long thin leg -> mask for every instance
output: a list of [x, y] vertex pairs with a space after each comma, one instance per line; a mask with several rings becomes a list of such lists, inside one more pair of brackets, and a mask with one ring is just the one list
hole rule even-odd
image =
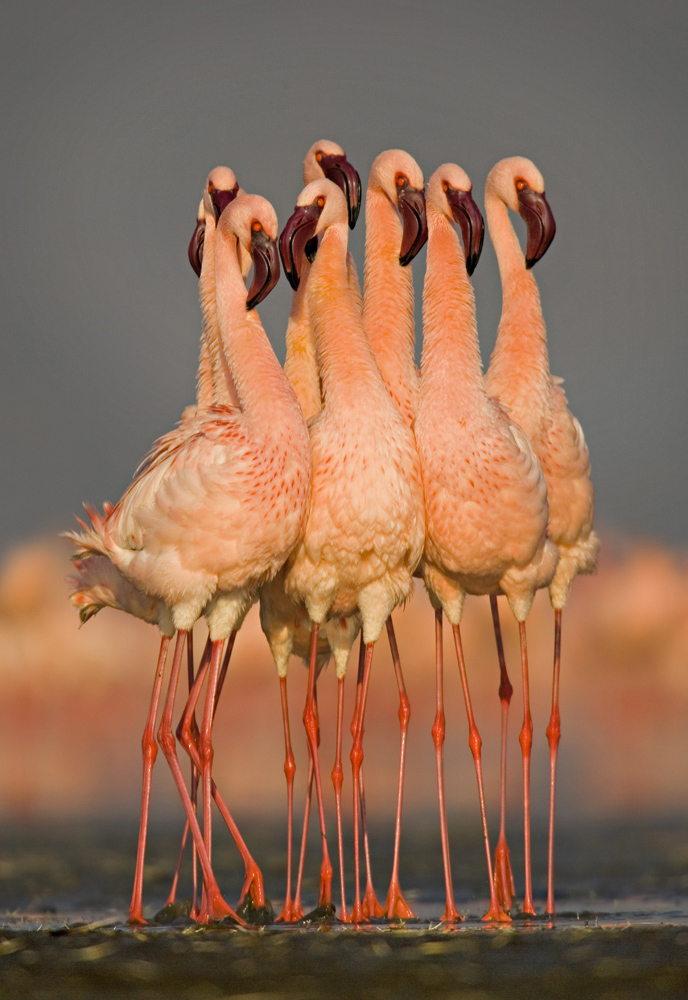
[[500, 904], [507, 912], [511, 910], [512, 898], [515, 893], [515, 888], [505, 830], [508, 714], [513, 688], [509, 679], [506, 664], [500, 623], [497, 596], [491, 594], [490, 602], [500, 669], [499, 697], [501, 704], [501, 756], [500, 779], [500, 831], [495, 853], [494, 873], [497, 895]]
[[287, 692], [287, 677], [279, 677], [285, 747], [285, 761], [284, 768], [287, 784], [288, 826], [287, 861], [287, 881], [285, 903], [282, 911], [278, 918], [278, 922], [289, 922], [299, 919], [303, 914], [297, 912], [292, 901], [291, 883], [292, 869], [293, 812], [293, 785], [296, 766], [291, 744]]
[[324, 908], [332, 907], [332, 894], [331, 890], [333, 871], [328, 852], [322, 791], [320, 776], [318, 749], [318, 729], [317, 710], [315, 704], [315, 682], [317, 654], [318, 625], [314, 622], [311, 637], [308, 694], [303, 716], [304, 724], [312, 755], [314, 770], [323, 855], [321, 870], [318, 906]]
[[555, 912], [553, 879], [554, 845], [555, 794], [557, 759], [557, 754], [560, 737], [559, 690], [561, 644], [561, 633], [562, 613], [561, 609], [555, 609], [555, 618], [554, 663], [553, 680], [552, 711], [550, 721], [546, 732], [550, 750], [550, 788], [549, 811], [548, 862], [548, 882], [546, 915], [553, 916]]
[[400, 750], [397, 807], [392, 875], [385, 906], [386, 916], [390, 919], [395, 918], [412, 919], [414, 915], [404, 898], [399, 883], [399, 859], [404, 777], [408, 727], [411, 711], [402, 673], [398, 649], [391, 616], [387, 620], [387, 630], [392, 658], [399, 692]]
[[305, 861], [312, 796], [312, 792], [314, 777], [314, 769], [309, 742], [308, 745], [308, 766], [306, 796], [304, 812], [304, 818], [298, 870], [296, 890], [294, 900], [294, 910], [298, 920], [304, 915], [301, 898], [302, 885], [305, 865]]
[[342, 739], [344, 696], [344, 676], [338, 679], [337, 718], [336, 741], [336, 754], [335, 763], [332, 773], [332, 778], [335, 794], [337, 826], [341, 895], [341, 904], [340, 919], [345, 922], [348, 918], [346, 905], [345, 888], [343, 840], [342, 823], [342, 805], [341, 801], [343, 778], [342, 755]]
[[153, 768], [157, 754], [157, 746], [154, 732], [170, 638], [162, 636], [150, 705], [142, 740], [143, 762], [143, 782], [139, 834], [134, 884], [128, 922], [142, 924], [146, 923], [142, 913], [143, 872], [147, 834], [152, 775]]
[[524, 841], [525, 863], [525, 892], [522, 913], [528, 915], [535, 915], [532, 896], [532, 882], [530, 822], [530, 774], [533, 725], [530, 710], [527, 648], [526, 641], [525, 622], [519, 622], [519, 633], [522, 669], [524, 720], [519, 739], [522, 748], [524, 803]]
[[[362, 834], [366, 875], [366, 886], [361, 911], [364, 917], [373, 917], [378, 918], [384, 915], [384, 911], [376, 895], [372, 881], [372, 873], [366, 811], [366, 805], [363, 766], [361, 762], [359, 785], [360, 818]], [[355, 734], [365, 671], [365, 645], [361, 636], [359, 647], [359, 657], [355, 703], [354, 713], [350, 729], [353, 738]]]
[[354, 800], [354, 845], [355, 867], [355, 897], [354, 906], [350, 918], [353, 923], [361, 923], [366, 916], [361, 905], [360, 887], [359, 842], [358, 820], [361, 797], [360, 791], [363, 756], [362, 744], [364, 729], [363, 724], [371, 669], [374, 644], [369, 642], [365, 648], [364, 673], [355, 718], [355, 727], [353, 744], [350, 756], [353, 772]]
[[198, 918], [200, 922], [204, 923], [230, 916], [244, 923], [222, 897], [211, 867], [210, 860], [190, 798], [176, 753], [175, 735], [172, 730], [172, 719], [184, 640], [187, 633], [179, 632], [165, 706], [158, 733], [158, 741], [167, 759], [184, 806], [198, 852], [204, 878], [204, 889], [202, 907]]
[[494, 883], [486, 815], [481, 759], [481, 750], [482, 742], [473, 715], [462, 648], [459, 625], [453, 625], [453, 632], [469, 727], [469, 745], [474, 759], [478, 788], [489, 879], [491, 904], [488, 912], [483, 919], [509, 921], [510, 917], [501, 909], [497, 900]]
[[443, 702], [443, 657], [442, 634], [442, 609], [436, 609], [435, 614], [436, 678], [436, 715], [432, 731], [433, 741], [435, 745], [442, 851], [445, 881], [446, 901], [445, 909], [441, 920], [451, 923], [462, 919], [456, 907], [453, 892], [446, 812], [444, 777], [444, 760], [443, 753], [445, 737], [445, 716]]
[[[170, 891], [165, 906], [172, 906], [175, 902], [179, 879], [189, 831], [189, 822], [185, 820], [176, 869]], [[187, 634], [187, 664], [188, 690], [191, 691], [194, 679], [193, 642], [193, 633], [191, 629]], [[192, 839], [192, 876], [193, 884], [191, 914], [194, 918], [197, 914], [197, 858], [195, 846]], [[190, 799], [196, 812], [197, 788], [197, 771], [191, 761]]]
[[[262, 873], [249, 851], [247, 846], [214, 781], [211, 779], [210, 785], [212, 798], [214, 798], [224, 821], [232, 836], [243, 860], [245, 868], [245, 879], [239, 903], [244, 903], [246, 893], [250, 891], [253, 907], [257, 910], [265, 908], [266, 904]], [[209, 668], [209, 662], [205, 659], [200, 666], [177, 732], [177, 736], [199, 772], [203, 773], [201, 756], [192, 732], [192, 719], [199, 696], [201, 687]], [[217, 702], [217, 692], [215, 692], [210, 722], [211, 729]], [[206, 693], [206, 711], [208, 708], [208, 697]]]

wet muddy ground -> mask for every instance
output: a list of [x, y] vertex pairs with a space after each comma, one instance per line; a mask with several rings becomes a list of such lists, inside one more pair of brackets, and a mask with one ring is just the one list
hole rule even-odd
[[[504, 995], [545, 997], [678, 998], [688, 997], [688, 824], [675, 822], [568, 827], [558, 835], [558, 919], [515, 920], [508, 928], [487, 926], [479, 920], [488, 902], [483, 856], [473, 829], [454, 833], [452, 854], [457, 902], [466, 920], [449, 932], [437, 924], [443, 907], [441, 866], [435, 827], [416, 824], [403, 831], [402, 885], [419, 919], [404, 925], [381, 922], [357, 931], [338, 925], [244, 930], [226, 926], [199, 928], [179, 918], [176, 926], [154, 925], [134, 931], [126, 925], [137, 830], [113, 825], [5, 829], [0, 836], [0, 996], [50, 998], [181, 998], [337, 997], [406, 998], [430, 995], [481, 1000]], [[175, 823], [152, 831], [146, 871], [145, 912], [152, 917], [164, 902], [177, 856], [178, 836]], [[268, 823], [244, 831], [266, 875], [266, 889], [278, 908], [284, 884], [283, 842]], [[242, 880], [234, 848], [219, 837], [213, 860], [220, 883], [232, 903]], [[389, 875], [388, 838], [373, 831], [373, 845], [384, 850], [372, 860], [379, 894]], [[536, 908], [544, 909], [544, 843], [535, 839]], [[316, 901], [317, 854], [310, 852], [306, 902]], [[522, 865], [515, 831], [511, 843], [517, 886]], [[180, 896], [190, 893], [187, 871]]]

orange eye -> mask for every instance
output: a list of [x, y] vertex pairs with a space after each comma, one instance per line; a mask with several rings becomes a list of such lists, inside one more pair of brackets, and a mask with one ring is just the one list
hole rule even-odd
[[322, 156], [323, 156], [322, 152], [319, 151], [315, 153], [316, 160], [319, 164], [322, 160]]
[[516, 180], [516, 186], [517, 190], [521, 191], [524, 190], [527, 186], [525, 181], [521, 179], [517, 179], [519, 180]]
[[399, 188], [403, 187], [409, 183], [408, 178], [403, 174], [398, 174], [396, 178], [396, 184]]
[[449, 185], [447, 181], [443, 181], [442, 186], [444, 193], [448, 192], [449, 188]]
[[316, 203], [319, 208], [323, 208], [325, 203], [325, 197], [321, 196], [317, 198]]
[[260, 222], [256, 220], [256, 221], [253, 222], [251, 227], [253, 232], [257, 233], [261, 232], [263, 227], [262, 226]]

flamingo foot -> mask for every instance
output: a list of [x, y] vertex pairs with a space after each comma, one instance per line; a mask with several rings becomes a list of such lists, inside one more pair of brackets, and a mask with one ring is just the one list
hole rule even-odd
[[447, 901], [442, 917], [440, 918], [443, 923], [452, 924], [458, 922], [463, 922], [463, 918], [453, 903], [454, 902]]
[[503, 922], [510, 923], [511, 919], [510, 915], [504, 911], [498, 903], [493, 903], [488, 911], [481, 919], [484, 921]]
[[130, 911], [127, 922], [132, 925], [142, 926], [146, 926], [149, 922], [143, 917], [141, 905], [140, 907], [130, 909]]
[[205, 892], [200, 912], [196, 921], [200, 924], [206, 924], [228, 920], [228, 922], [235, 922], [242, 926], [246, 926], [246, 921], [235, 912], [226, 902], [218, 890], [216, 890], [211, 893]]
[[537, 915], [533, 905], [530, 903], [524, 902], [523, 906], [520, 912], [521, 917], [535, 916]]
[[318, 909], [322, 908], [334, 910], [332, 902], [332, 890], [333, 870], [329, 860], [324, 860], [321, 866], [320, 881], [320, 887], [318, 901]]
[[304, 918], [304, 913], [301, 906], [290, 900], [286, 900], [282, 910], [275, 922], [278, 923], [287, 923], [296, 922]]
[[376, 896], [372, 884], [369, 884], [366, 889], [361, 908], [365, 919], [370, 919], [374, 918], [378, 919], [385, 916], [385, 912]]
[[398, 882], [393, 881], [389, 889], [386, 900], [384, 913], [388, 920], [401, 919], [401, 920], [414, 919], [414, 913], [405, 901]]
[[495, 851], [494, 868], [494, 884], [499, 906], [509, 914], [512, 907], [512, 898], [515, 893], [513, 876], [510, 861], [510, 852], [504, 835], [500, 835]]

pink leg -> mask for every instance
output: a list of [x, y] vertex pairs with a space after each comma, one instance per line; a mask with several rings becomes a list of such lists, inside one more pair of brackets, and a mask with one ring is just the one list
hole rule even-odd
[[142, 899], [143, 873], [153, 767], [157, 756], [157, 748], [154, 732], [170, 638], [162, 636], [150, 705], [142, 740], [143, 762], [143, 784], [139, 834], [134, 884], [129, 916], [129, 923], [146, 924], [142, 911]]
[[494, 883], [486, 815], [481, 759], [481, 748], [482, 742], [473, 716], [461, 641], [459, 625], [453, 625], [453, 632], [469, 727], [469, 745], [474, 759], [478, 788], [489, 879], [491, 904], [490, 909], [483, 919], [509, 921], [510, 917], [501, 909], [497, 900]]
[[183, 649], [186, 633], [179, 631], [165, 707], [158, 732], [158, 741], [167, 759], [184, 806], [196, 846], [204, 877], [204, 890], [199, 922], [204, 923], [230, 916], [244, 923], [223, 899], [211, 868], [210, 857], [205, 845], [177, 757], [175, 736], [172, 730], [172, 718]]
[[372, 642], [365, 646], [364, 672], [354, 720], [354, 739], [350, 756], [353, 772], [354, 800], [354, 845], [355, 867], [355, 897], [354, 906], [350, 918], [351, 922], [360, 923], [365, 919], [366, 915], [361, 904], [360, 891], [359, 840], [358, 822], [361, 799], [361, 772], [363, 760], [362, 742], [364, 731], [364, 718], [374, 646]]
[[[246, 894], [249, 890], [254, 910], [263, 910], [266, 906], [262, 873], [249, 851], [245, 842], [214, 781], [210, 780], [210, 791], [242, 857], [245, 867], [245, 879], [239, 904], [245, 903]], [[200, 690], [209, 668], [209, 662], [204, 659], [199, 669], [182, 718], [177, 734], [180, 741], [192, 760], [198, 771], [202, 774], [202, 762], [201, 755], [192, 731], [193, 714], [200, 694]], [[212, 709], [209, 709], [208, 694], [206, 694], [206, 712], [210, 711], [210, 726], [211, 730], [218, 697], [216, 689], [213, 698]], [[222, 645], [220, 642], [217, 660], [219, 666], [219, 654]], [[219, 673], [217, 684], [219, 687]]]
[[435, 609], [436, 677], [436, 715], [432, 731], [433, 740], [435, 745], [442, 851], [445, 880], [446, 904], [441, 920], [451, 923], [462, 919], [455, 905], [451, 872], [446, 810], [443, 757], [443, 752], [445, 737], [445, 716], [443, 704], [443, 658], [442, 635], [442, 609]]
[[533, 724], [530, 711], [527, 649], [526, 641], [525, 623], [519, 621], [519, 636], [520, 640], [523, 690], [524, 720], [519, 739], [522, 748], [523, 770], [524, 805], [524, 840], [525, 862], [525, 893], [522, 913], [526, 915], [535, 915], [532, 896], [531, 844], [530, 839], [530, 772]]
[[324, 809], [319, 767], [318, 744], [318, 728], [317, 709], [315, 703], [315, 680], [317, 655], [318, 625], [314, 623], [312, 631], [311, 642], [308, 693], [303, 719], [308, 741], [310, 745], [314, 770], [323, 855], [321, 870], [318, 906], [324, 908], [332, 907], [332, 893], [331, 889], [333, 872], [327, 846]]
[[296, 891], [294, 899], [294, 912], [297, 920], [304, 916], [301, 899], [302, 884], [305, 865], [305, 860], [312, 796], [312, 792], [314, 776], [314, 767], [309, 743], [308, 745], [308, 762], [307, 785], [302, 835]]
[[561, 646], [561, 630], [562, 610], [558, 608], [555, 612], [555, 634], [552, 709], [550, 721], [546, 732], [550, 750], [550, 791], [549, 814], [548, 859], [548, 885], [546, 915], [553, 916], [555, 912], [553, 879], [554, 845], [555, 791], [558, 743], [560, 739], [559, 688]]
[[[373, 886], [366, 812], [366, 805], [364, 784], [363, 767], [361, 762], [359, 785], [360, 819], [363, 841], [366, 876], [366, 888], [361, 907], [361, 911], [364, 918], [374, 917], [378, 918], [383, 916], [384, 911], [378, 900]], [[353, 738], [355, 735], [365, 670], [365, 646], [361, 637], [359, 648], [359, 659], [354, 713], [350, 729]]]
[[335, 763], [332, 773], [332, 778], [335, 794], [337, 826], [341, 895], [341, 905], [340, 918], [343, 922], [348, 920], [345, 893], [344, 861], [341, 798], [343, 779], [342, 754], [342, 740], [344, 693], [344, 677], [338, 679], [337, 719], [336, 742], [336, 754]]
[[397, 644], [391, 616], [387, 619], [387, 630], [400, 699], [399, 716], [401, 733], [400, 738], [400, 755], [397, 805], [392, 876], [385, 906], [385, 912], [388, 919], [397, 918], [410, 919], [415, 916], [403, 897], [399, 882], [399, 857], [404, 775], [408, 725], [411, 713], [409, 701], [404, 683]]
[[505, 830], [508, 713], [513, 690], [507, 671], [500, 623], [497, 596], [491, 595], [490, 602], [500, 669], [500, 679], [499, 696], [501, 704], [501, 758], [500, 781], [500, 832], [495, 854], [495, 868], [494, 875], [498, 900], [504, 910], [510, 911], [515, 888]]
[[291, 886], [292, 864], [293, 816], [293, 784], [296, 767], [290, 739], [290, 732], [288, 708], [286, 677], [279, 677], [285, 746], [285, 759], [284, 770], [287, 782], [288, 816], [287, 871], [287, 882], [285, 903], [277, 922], [290, 922], [299, 919], [303, 914], [297, 912], [292, 901]]

